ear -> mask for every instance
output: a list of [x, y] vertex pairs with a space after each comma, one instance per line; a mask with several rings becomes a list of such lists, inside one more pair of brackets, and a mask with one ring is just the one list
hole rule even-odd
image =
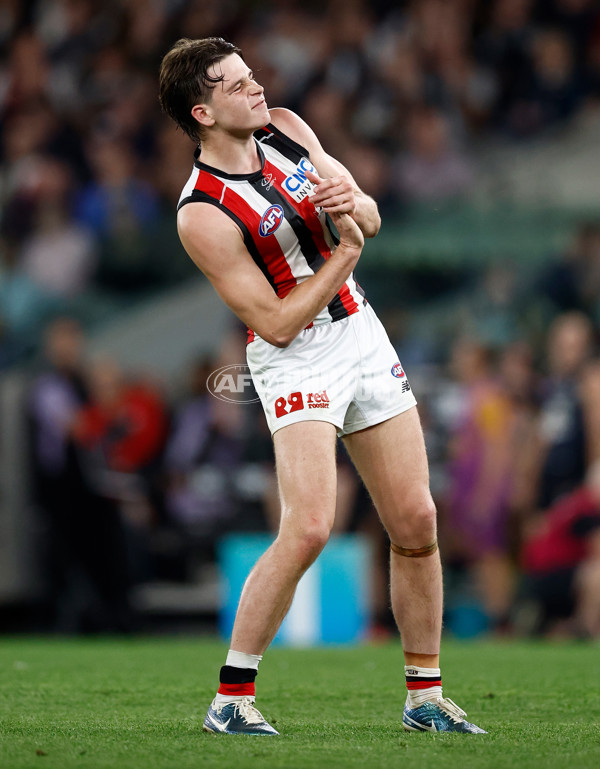
[[191, 113], [195, 120], [196, 120], [203, 126], [209, 127], [213, 125], [215, 121], [214, 117], [212, 116], [212, 112], [209, 106], [205, 104], [197, 104], [191, 109]]

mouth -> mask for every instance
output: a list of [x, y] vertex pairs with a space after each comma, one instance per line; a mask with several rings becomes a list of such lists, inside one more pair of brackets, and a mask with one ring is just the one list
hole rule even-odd
[[256, 109], [264, 105], [266, 106], [266, 101], [263, 97], [252, 109]]

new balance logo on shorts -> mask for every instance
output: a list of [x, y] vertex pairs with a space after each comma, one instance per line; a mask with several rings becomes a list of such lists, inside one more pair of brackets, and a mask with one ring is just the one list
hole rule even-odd
[[310, 409], [320, 408], [328, 410], [330, 402], [325, 389], [320, 392], [306, 394], [306, 405], [303, 396], [301, 392], [295, 392], [290, 394], [287, 398], [283, 397], [277, 398], [274, 404], [275, 415], [277, 419], [283, 416], [303, 409], [307, 406]]

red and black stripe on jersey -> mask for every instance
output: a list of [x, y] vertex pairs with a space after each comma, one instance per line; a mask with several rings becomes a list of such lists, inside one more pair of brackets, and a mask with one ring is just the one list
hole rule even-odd
[[[331, 254], [331, 250], [336, 244], [328, 219], [322, 212], [318, 215], [308, 198], [297, 200], [283, 185], [298, 168], [298, 164], [309, 156], [306, 150], [270, 124], [254, 133], [261, 161], [261, 170], [249, 175], [231, 175], [201, 163], [197, 151], [194, 171], [180, 198], [179, 207], [191, 202], [204, 202], [215, 206], [229, 216], [240, 229], [248, 252], [278, 296], [283, 297], [297, 284], [319, 270]], [[314, 323], [338, 321], [358, 311], [359, 305], [366, 303], [363, 292], [351, 276], [323, 312], [317, 316]], [[286, 242], [285, 248], [276, 235], [260, 236], [261, 215], [274, 206], [281, 206], [283, 218], [293, 233], [280, 238]]]
[[[315, 272], [319, 270], [331, 253], [331, 249], [325, 238], [322, 226], [317, 216], [304, 217], [300, 209], [300, 205], [293, 201], [276, 184], [269, 188], [260, 188], [261, 182], [255, 179], [251, 185], [271, 203], [280, 205], [283, 209], [285, 218], [291, 225], [300, 245], [301, 250], [307, 261], [309, 267]], [[327, 306], [333, 322], [356, 312], [358, 307], [345, 284]], [[282, 179], [278, 178], [282, 173], [277, 167], [265, 160], [263, 168], [263, 174], [270, 174], [282, 184]]]

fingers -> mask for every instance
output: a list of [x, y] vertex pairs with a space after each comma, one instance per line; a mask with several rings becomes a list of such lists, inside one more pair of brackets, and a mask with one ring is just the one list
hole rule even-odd
[[331, 217], [334, 224], [338, 230], [338, 232], [345, 230], [352, 229], [351, 217], [346, 213], [332, 212]]
[[311, 183], [315, 185], [319, 185], [323, 180], [315, 173], [311, 171], [307, 170], [303, 173], [305, 173], [306, 177]]
[[340, 237], [340, 242], [348, 246], [362, 248], [364, 244], [364, 238], [360, 229], [356, 223], [348, 213], [337, 213], [333, 212], [331, 217]]
[[327, 200], [326, 204], [320, 204], [312, 200], [315, 205], [320, 205], [325, 212], [330, 214], [335, 213], [343, 213], [350, 214], [354, 213], [355, 207], [354, 200], [349, 200], [341, 196], [336, 196]]
[[338, 231], [338, 234], [341, 236], [346, 233], [352, 233], [353, 231], [352, 223], [351, 223], [349, 215], [344, 213], [334, 213], [331, 217], [333, 223]]
[[328, 179], [319, 181], [314, 190], [314, 194], [311, 198], [316, 205], [325, 205], [332, 197], [339, 196], [343, 196], [347, 199], [354, 194], [352, 186], [345, 178], [338, 177]]
[[354, 189], [349, 180], [344, 177], [334, 177], [327, 179], [320, 179], [317, 175], [310, 172], [306, 172], [306, 176], [315, 186], [311, 198], [311, 202], [316, 206], [322, 207], [325, 212], [330, 213], [336, 212], [349, 213], [353, 213], [356, 205]]

